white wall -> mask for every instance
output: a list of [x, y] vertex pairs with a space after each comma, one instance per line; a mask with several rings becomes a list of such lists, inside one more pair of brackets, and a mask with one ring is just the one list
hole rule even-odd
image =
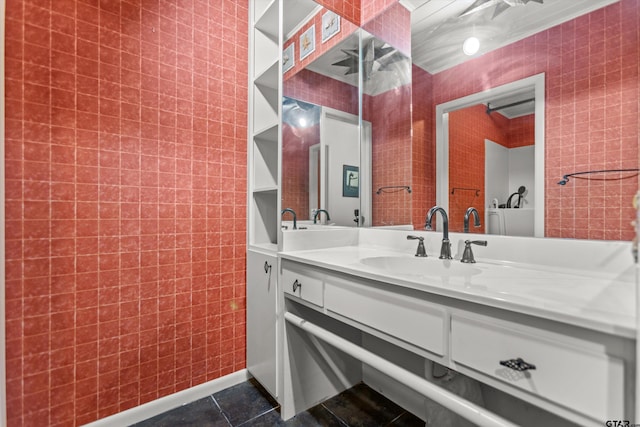
[[[523, 207], [531, 208], [535, 207], [534, 186], [534, 145], [509, 149], [490, 140], [485, 140], [485, 206], [489, 207], [494, 198], [498, 199], [499, 204], [506, 203], [509, 196], [518, 191], [519, 186], [525, 186], [524, 203]], [[515, 196], [511, 203], [517, 201]]]
[[496, 198], [499, 204], [505, 203], [509, 195], [508, 171], [509, 159], [507, 148], [485, 138], [485, 207], [491, 206], [491, 201]]
[[[321, 147], [328, 147], [321, 149], [321, 156], [327, 156], [320, 163], [326, 166], [323, 172], [327, 175], [322, 179], [327, 185], [327, 190], [323, 208], [329, 211], [332, 223], [344, 226], [356, 226], [354, 220], [354, 210], [360, 208], [360, 201], [358, 197], [343, 197], [343, 165], [360, 166], [360, 155], [359, 146], [360, 136], [357, 116], [352, 115], [323, 107], [323, 112], [321, 120]], [[324, 214], [320, 218], [324, 219]]]
[[534, 185], [534, 145], [509, 149], [508, 163], [509, 195], [517, 191], [520, 186], [526, 186], [526, 191], [524, 194], [524, 204], [522, 208], [535, 208]]

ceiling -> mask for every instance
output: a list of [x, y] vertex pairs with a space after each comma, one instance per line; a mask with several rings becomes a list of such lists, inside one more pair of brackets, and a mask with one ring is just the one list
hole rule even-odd
[[[388, 45], [363, 30], [361, 43], [363, 52], [362, 68], [366, 71], [362, 74], [363, 93], [373, 96], [386, 92], [394, 88], [402, 86], [411, 82], [411, 60]], [[357, 55], [359, 42], [357, 33], [354, 33], [308, 65], [307, 69], [357, 87], [359, 82], [358, 66], [354, 69], [344, 64], [345, 60], [355, 58], [357, 63]]]
[[[603, 7], [620, 0], [399, 0], [411, 13], [412, 53], [411, 62], [430, 73], [435, 74], [471, 59]], [[345, 74], [348, 68], [332, 65], [348, 56], [345, 51], [357, 48], [357, 39], [350, 37], [307, 67], [314, 71], [357, 86], [357, 74]], [[320, 6], [311, 0], [297, 0], [288, 3], [284, 15], [284, 31], [288, 38], [319, 10]], [[365, 93], [372, 95], [385, 91], [403, 81], [408, 68], [407, 61], [398, 63], [394, 71], [375, 74], [365, 86]], [[533, 113], [535, 103], [531, 102], [498, 111], [504, 115], [511, 118]], [[466, 56], [461, 49], [464, 39], [475, 35], [480, 41], [480, 50], [473, 56]], [[519, 94], [514, 98], [493, 100], [490, 107], [501, 106], [528, 98], [530, 94]]]
[[[605, 6], [619, 0], [438, 0], [399, 0], [411, 12], [412, 52], [412, 62], [430, 73], [434, 74], [459, 64], [471, 58], [463, 53], [462, 44], [467, 37], [476, 36], [480, 41], [480, 50], [474, 57], [486, 53]], [[478, 6], [476, 11], [464, 14], [471, 6]], [[502, 10], [495, 18], [495, 12]]]

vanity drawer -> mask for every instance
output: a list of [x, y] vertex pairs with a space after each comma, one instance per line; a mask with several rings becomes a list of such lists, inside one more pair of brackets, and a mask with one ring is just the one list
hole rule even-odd
[[[603, 346], [576, 338], [557, 334], [548, 331], [499, 320], [488, 320], [451, 315], [451, 357], [456, 365], [462, 365], [501, 382], [533, 394], [550, 402], [573, 410], [599, 421], [616, 418], [624, 415], [624, 360], [607, 355]], [[499, 362], [518, 358], [535, 366], [534, 370], [519, 371], [503, 366]]]
[[323, 285], [322, 274], [311, 270], [307, 270], [296, 265], [296, 266], [289, 263], [283, 263], [282, 272], [282, 287], [284, 292], [288, 294], [297, 296], [303, 300], [319, 306], [323, 306]]
[[445, 341], [444, 327], [445, 323], [445, 312], [439, 306], [411, 297], [377, 287], [372, 284], [366, 284], [334, 277], [328, 277], [325, 282], [325, 309], [345, 317], [410, 344], [428, 351], [437, 355], [444, 355]]

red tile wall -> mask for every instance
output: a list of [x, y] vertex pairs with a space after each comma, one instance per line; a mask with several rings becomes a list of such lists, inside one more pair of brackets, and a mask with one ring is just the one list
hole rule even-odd
[[202, 0], [173, 1], [13, 0], [6, 4], [6, 324], [8, 420], [10, 426], [64, 426], [84, 424], [245, 367], [245, 298], [247, 63], [248, 8], [245, 0], [213, 2]]
[[313, 0], [317, 3], [330, 10], [338, 14], [348, 20], [353, 24], [360, 25], [361, 21], [361, 4], [362, 0]]
[[[288, 124], [283, 124], [283, 132], [282, 137], [283, 141], [282, 186], [282, 208], [292, 208], [296, 213], [298, 221], [310, 219], [309, 204], [309, 148], [313, 145], [320, 143], [320, 129], [319, 125], [312, 126], [307, 128], [294, 128]], [[289, 221], [292, 219], [288, 216], [284, 216], [283, 220]]]
[[509, 120], [508, 141], [508, 148], [514, 148], [532, 145], [535, 145], [535, 114], [528, 115]]
[[[368, 16], [363, 19], [363, 29], [374, 35], [379, 39], [388, 43], [410, 58], [411, 56], [411, 37], [410, 33], [411, 21], [411, 14], [407, 9], [396, 0], [376, 0], [375, 2], [371, 2], [371, 6], [365, 8]], [[376, 11], [375, 13], [369, 11]]]
[[283, 94], [288, 97], [314, 104], [332, 108], [352, 114], [358, 115], [358, 88], [350, 85], [314, 72], [309, 70], [304, 69], [288, 77], [283, 84]]
[[[485, 210], [485, 138], [509, 148], [533, 144], [533, 126], [522, 126], [527, 123], [531, 123], [530, 116], [510, 120], [497, 112], [487, 115], [485, 105], [478, 105], [449, 113], [449, 193], [449, 231], [463, 232], [463, 219], [467, 208], [473, 206], [481, 213]], [[484, 233], [484, 224], [478, 228], [470, 228], [471, 233]], [[469, 190], [457, 190], [452, 194], [453, 188], [466, 188], [479, 189], [479, 194]], [[530, 134], [524, 135], [525, 128], [529, 129]], [[511, 141], [512, 135], [516, 138], [515, 142]], [[523, 144], [526, 140], [530, 144]]]
[[607, 180], [572, 180], [565, 187], [556, 184], [564, 174], [579, 171], [638, 167], [639, 116], [638, 111], [639, 80], [638, 58], [640, 54], [640, 5], [637, 0], [622, 0], [611, 5], [472, 60], [433, 76], [434, 103], [438, 104], [542, 72], [546, 73], [545, 186], [545, 235], [549, 237], [631, 240], [634, 234], [630, 223], [636, 216], [630, 201], [637, 188], [637, 179]]
[[[386, 186], [412, 186], [412, 167], [412, 150], [411, 118], [412, 88], [409, 84], [374, 96], [363, 95], [363, 119], [372, 123], [372, 193], [373, 225], [412, 224], [412, 194], [404, 190], [397, 191], [391, 190], [377, 195], [377, 189]], [[364, 0], [363, 5], [363, 28], [409, 56], [411, 48], [410, 12], [396, 0]]]
[[411, 201], [412, 213], [412, 222], [415, 229], [420, 230], [424, 229], [426, 214], [429, 208], [435, 205], [436, 199], [435, 191], [436, 187], [436, 156], [434, 132], [435, 124], [434, 119], [435, 115], [431, 75], [413, 64], [412, 69], [412, 145], [411, 149], [412, 153], [411, 159], [412, 185]]
[[372, 192], [373, 226], [386, 225], [411, 224], [412, 220], [411, 199], [411, 194], [404, 190], [389, 190], [380, 194], [376, 194], [378, 188], [385, 186], [411, 186], [411, 168], [406, 166], [411, 164], [411, 85], [406, 85], [375, 96], [363, 96], [363, 119], [372, 123]]

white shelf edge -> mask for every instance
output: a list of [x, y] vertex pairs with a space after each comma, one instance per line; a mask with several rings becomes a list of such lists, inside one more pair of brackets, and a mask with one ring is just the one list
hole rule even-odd
[[278, 7], [277, 0], [273, 0], [265, 9], [261, 16], [257, 17], [254, 23], [254, 27], [269, 37], [277, 41], [279, 28], [279, 24]]
[[279, 63], [279, 58], [274, 58], [272, 62], [263, 70], [259, 72], [254, 80], [254, 85], [265, 87], [276, 90], [278, 89], [279, 77], [278, 67]]
[[[254, 140], [256, 139], [272, 141], [277, 142], [277, 133], [279, 130], [279, 123], [275, 123], [271, 124], [260, 129], [255, 132], [253, 136]], [[270, 132], [276, 132], [275, 139], [268, 133]]]
[[250, 243], [247, 249], [249, 250], [253, 250], [257, 249], [261, 251], [276, 252], [278, 251], [278, 246], [277, 244], [269, 243]]
[[267, 194], [271, 192], [276, 193], [277, 193], [278, 188], [274, 185], [270, 185], [272, 186], [257, 187], [253, 188], [252, 192], [254, 193], [263, 194]]
[[279, 127], [276, 123], [276, 125], [266, 128], [260, 131], [253, 135], [253, 138], [256, 143], [261, 144], [267, 143], [272, 144], [277, 144], [279, 131]]

